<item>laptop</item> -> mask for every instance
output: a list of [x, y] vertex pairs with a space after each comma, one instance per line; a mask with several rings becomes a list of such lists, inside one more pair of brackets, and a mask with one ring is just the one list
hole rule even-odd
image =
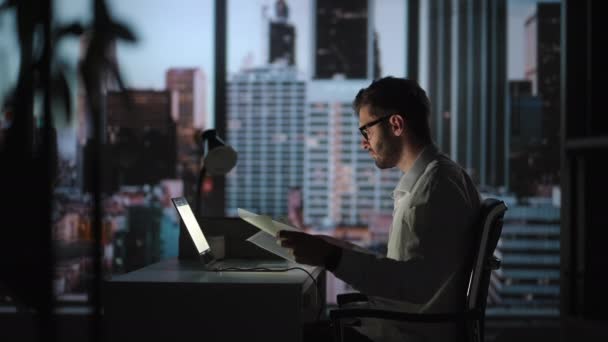
[[202, 263], [207, 270], [219, 271], [223, 269], [252, 269], [261, 270], [265, 269], [272, 270], [280, 270], [291, 266], [287, 260], [258, 260], [236, 259], [216, 259], [204, 234], [186, 198], [182, 197], [177, 197], [171, 199], [179, 215], [187, 230]]

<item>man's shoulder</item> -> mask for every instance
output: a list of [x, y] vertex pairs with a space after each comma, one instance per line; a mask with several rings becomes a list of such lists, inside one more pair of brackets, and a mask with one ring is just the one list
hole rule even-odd
[[443, 192], [450, 192], [459, 193], [477, 191], [470, 176], [460, 165], [444, 155], [438, 155], [433, 161], [428, 164], [412, 192], [412, 197], [428, 198], [429, 195], [438, 191]]
[[426, 169], [424, 173], [430, 181], [431, 180], [436, 178], [439, 179], [448, 179], [454, 177], [460, 178], [465, 171], [460, 165], [444, 154], [440, 153], [435, 157], [433, 161], [428, 164]]

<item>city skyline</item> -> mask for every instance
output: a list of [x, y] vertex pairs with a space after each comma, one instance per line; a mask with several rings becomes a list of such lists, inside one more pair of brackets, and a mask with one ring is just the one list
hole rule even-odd
[[[175, 6], [163, 6], [161, 1], [152, 2], [143, 0], [121, 1], [109, 1], [110, 11], [130, 25], [140, 40], [134, 45], [118, 43], [118, 53], [126, 83], [129, 87], [145, 89], [162, 89], [164, 85], [164, 70], [174, 67], [197, 67], [208, 74], [210, 83], [213, 79], [213, 32], [212, 1], [182, 0]], [[254, 63], [262, 64], [262, 25], [261, 6], [272, 4], [272, 0], [229, 1], [228, 12], [229, 19], [228, 28], [228, 72], [237, 72], [250, 51], [254, 53]], [[509, 0], [507, 4], [509, 21], [508, 50], [508, 79], [524, 78], [524, 57], [523, 52], [524, 22], [540, 0]], [[405, 27], [396, 29], [393, 22], [405, 21], [407, 11], [404, 0], [383, 0], [380, 6], [375, 6], [375, 17], [384, 20], [375, 20], [380, 37], [380, 51], [388, 51], [394, 42], [405, 42]], [[310, 39], [305, 36], [311, 34], [308, 15], [298, 16], [300, 12], [310, 13], [310, 1], [287, 1], [291, 9], [290, 15], [297, 31], [303, 36], [297, 40], [296, 57], [300, 69], [306, 74], [309, 70], [312, 49]], [[90, 3], [65, 0], [55, 1], [57, 22], [64, 23], [74, 20], [85, 22], [91, 20]], [[405, 69], [405, 49], [398, 49], [392, 53], [381, 54], [381, 65], [386, 74], [403, 74]], [[14, 30], [14, 20], [9, 11], [0, 15], [0, 33], [6, 42], [0, 46], [7, 51], [15, 51], [17, 46]], [[76, 64], [79, 48], [77, 40], [71, 39], [58, 45], [58, 51], [73, 71]], [[8, 62], [7, 79], [9, 84], [13, 84], [17, 76], [18, 55], [6, 53]], [[252, 27], [260, 28], [257, 34], [252, 34]], [[171, 25], [157, 25], [168, 21]], [[247, 37], [236, 40], [231, 37]], [[179, 53], [166, 53], [169, 51], [179, 51]], [[420, 42], [424, 45], [424, 34]], [[177, 34], [181, 39], [174, 39]], [[550, 0], [545, 2], [558, 2]]]
[[[167, 70], [184, 65], [195, 68], [208, 75], [207, 81], [210, 85], [213, 81], [214, 73], [205, 71], [211, 68], [212, 53], [201, 53], [201, 46], [211, 46], [212, 36], [209, 32], [213, 21], [210, 16], [211, 0], [202, 2], [191, 3], [185, 1], [181, 3], [185, 6], [175, 6], [167, 11], [160, 11], [158, 6], [143, 6], [136, 16], [129, 16], [138, 5], [138, 1], [122, 2], [110, 2], [111, 8], [118, 18], [129, 18], [134, 30], [142, 40], [136, 45], [118, 44], [116, 51], [128, 89], [151, 89], [164, 90], [164, 77]], [[261, 15], [262, 5], [271, 6], [274, 0], [259, 0], [257, 1], [230, 1], [228, 9], [228, 71], [234, 70], [248, 56], [247, 52], [257, 45], [257, 52], [262, 55], [261, 45], [263, 30], [259, 29], [259, 34], [249, 34], [246, 39], [241, 39], [244, 28], [257, 25], [262, 29], [265, 18]], [[311, 2], [301, 1], [287, 1], [290, 8], [289, 20], [293, 22], [297, 36], [295, 49], [296, 59], [296, 69], [307, 79], [311, 76], [306, 74], [312, 60], [311, 37], [311, 23], [302, 12], [312, 11]], [[534, 12], [536, 0], [509, 0], [508, 4], [509, 32], [521, 32], [521, 39], [517, 39], [518, 34], [508, 34], [509, 45], [514, 38], [518, 42], [520, 49], [509, 46], [507, 64], [511, 80], [513, 71], [512, 60], [518, 55], [522, 61], [517, 79], [523, 79], [525, 75], [523, 62], [524, 52], [524, 21]], [[383, 48], [394, 32], [398, 31], [405, 36], [403, 30], [395, 30], [379, 28], [381, 59], [403, 52], [403, 56], [396, 61], [382, 63], [382, 69], [390, 75], [391, 65], [405, 65], [404, 49], [391, 49]], [[58, 1], [56, 5], [58, 9], [58, 18], [61, 23], [76, 18], [87, 18], [85, 5], [68, 6], [66, 1]], [[73, 141], [76, 133], [69, 128], [58, 130], [59, 148], [63, 156], [69, 159], [77, 155]], [[190, 8], [189, 15], [181, 16], [179, 22], [158, 37], [158, 27], [151, 18], [163, 14], [167, 20], [185, 10]], [[375, 17], [384, 16], [384, 12], [399, 13], [392, 6], [402, 5], [402, 14], [404, 19], [406, 9], [403, 1], [371, 1], [374, 5], [372, 11]], [[73, 63], [73, 58], [66, 57], [79, 54], [80, 43], [77, 39], [60, 44], [58, 48], [60, 54]], [[186, 54], [171, 54], [166, 52], [180, 49], [171, 46], [170, 32], [182, 32], [180, 41], [183, 46], [187, 46]], [[209, 127], [213, 127], [213, 86], [207, 86], [208, 91], [206, 103]], [[11, 20], [3, 20], [2, 30], [11, 26]], [[207, 13], [200, 17], [193, 17], [192, 13]], [[255, 13], [254, 7], [259, 10], [259, 16], [243, 13]], [[379, 25], [390, 20], [375, 20]], [[263, 64], [261, 59], [258, 64], [253, 60], [252, 65]], [[248, 16], [250, 23], [240, 16]], [[158, 52], [164, 45], [165, 49], [163, 53]], [[156, 58], [144, 58], [152, 54]], [[424, 76], [420, 80], [424, 88]], [[250, 6], [237, 9], [237, 5], [242, 6]], [[198, 37], [202, 31], [206, 34]], [[421, 63], [425, 63], [425, 59], [421, 58]], [[244, 11], [248, 8], [254, 12]], [[11, 46], [9, 42], [3, 46]], [[5, 14], [1, 19], [7, 19]]]
[[[388, 228], [393, 203], [389, 196], [400, 175], [399, 169], [382, 172], [373, 167], [373, 162], [359, 146], [358, 122], [352, 114], [351, 101], [357, 90], [367, 85], [370, 79], [317, 81], [302, 72], [297, 56], [295, 66], [268, 65], [245, 58], [248, 68], [227, 74], [227, 140], [241, 153], [238, 167], [228, 178], [226, 190], [226, 214], [233, 215], [237, 206], [275, 216], [286, 216], [289, 193], [295, 188], [302, 188], [304, 221], [314, 228], [329, 228], [337, 226], [361, 225], [370, 231], [379, 227]], [[147, 147], [151, 150], [140, 154], [153, 160], [138, 160], [138, 169], [132, 166], [130, 178], [122, 174], [120, 185], [143, 185], [141, 174], [148, 176], [153, 188], [162, 188], [163, 179], [185, 178], [174, 175], [175, 170], [151, 169], [153, 162], [169, 169], [178, 164], [175, 160], [181, 156], [185, 165], [199, 166], [196, 162], [196, 148], [186, 143], [191, 134], [190, 127], [202, 128], [203, 119], [197, 121], [198, 106], [211, 92], [196, 100], [198, 80], [209, 71], [199, 66], [170, 65], [162, 70], [164, 86], [160, 88], [140, 87], [128, 83], [129, 92], [139, 95], [139, 117], [127, 116], [117, 92], [110, 92], [106, 100], [108, 111], [108, 140], [122, 146], [116, 149], [124, 152], [133, 147]], [[512, 267], [513, 274], [505, 273], [505, 286], [502, 293], [512, 304], [531, 303], [535, 294], [555, 296], [554, 272], [549, 279], [539, 278], [545, 270], [539, 267], [531, 272], [521, 265], [535, 258], [530, 252], [537, 249], [546, 253], [552, 269], [559, 261], [554, 254], [559, 247], [554, 235], [537, 239], [522, 239], [517, 235], [520, 230], [536, 229], [538, 225], [518, 222], [527, 220], [538, 221], [527, 209], [540, 205], [549, 208], [551, 230], [560, 229], [554, 221], [559, 220], [559, 204], [554, 193], [536, 202], [534, 198], [520, 207], [510, 204], [511, 211], [506, 216], [518, 221], [505, 224], [505, 232], [513, 231], [504, 244], [505, 264]], [[495, 137], [488, 145], [496, 147], [496, 142], [507, 144], [509, 138], [491, 132], [474, 135], [483, 129], [481, 116], [494, 115], [488, 111], [469, 110], [476, 104], [452, 107], [460, 129], [466, 132], [458, 137], [458, 145], [454, 147], [467, 166], [485, 165], [484, 160], [476, 160], [485, 150], [476, 146], [486, 144], [485, 134]], [[484, 70], [474, 68], [482, 57], [474, 56], [465, 71], [455, 73], [457, 89], [467, 89], [464, 98], [485, 98], [483, 90], [468, 87], [476, 82], [469, 80], [482, 78]], [[168, 140], [174, 140], [177, 131], [178, 147], [174, 148], [149, 127], [164, 128], [175, 124]], [[65, 239], [74, 239], [74, 218], [66, 217], [64, 224], [69, 230], [62, 232]], [[126, 50], [118, 46], [117, 60], [129, 70], [130, 57], [122, 58]], [[554, 313], [554, 298], [548, 298], [542, 305], [548, 304], [550, 313]], [[160, 207], [152, 210], [158, 218], [167, 216]], [[296, 45], [302, 40], [300, 28], [295, 27]], [[74, 146], [76, 140], [60, 134], [61, 139]], [[501, 61], [499, 68], [506, 75], [509, 64]], [[144, 139], [137, 140], [130, 135], [134, 132], [143, 133]], [[160, 144], [168, 148], [164, 156], [159, 156]], [[128, 208], [124, 216], [142, 214]], [[176, 235], [175, 221], [166, 228]], [[181, 100], [175, 99], [171, 90], [180, 92]], [[512, 79], [501, 74], [497, 83]], [[184, 119], [167, 124], [169, 117]], [[172, 115], [176, 107], [185, 115]], [[529, 18], [533, 11], [520, 18], [522, 22]], [[152, 107], [148, 107], [153, 99], [161, 100]], [[118, 161], [122, 160], [118, 153], [111, 156]], [[527, 114], [526, 125], [534, 123]], [[380, 236], [387, 236], [384, 229], [379, 229]], [[522, 40], [521, 56], [526, 51]], [[156, 124], [145, 123], [155, 118], [156, 114]], [[532, 171], [527, 170], [524, 176], [529, 178]], [[132, 162], [136, 157], [121, 158]], [[150, 248], [158, 249], [155, 241]], [[391, 54], [384, 50], [381, 56]], [[135, 236], [131, 240], [135, 241], [141, 237]], [[260, 57], [264, 52], [261, 45]], [[373, 243], [386, 241], [378, 239]]]

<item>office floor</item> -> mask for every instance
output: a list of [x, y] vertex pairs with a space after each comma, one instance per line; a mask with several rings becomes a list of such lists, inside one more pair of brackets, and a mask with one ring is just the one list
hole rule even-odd
[[[605, 325], [597, 325], [591, 328], [586, 327], [578, 329], [579, 333], [573, 334], [575, 338], [564, 335], [558, 321], [525, 321], [503, 320], [487, 320], [485, 329], [486, 335], [485, 342], [548, 342], [565, 341], [582, 342], [607, 341]], [[0, 315], [0, 341], [17, 341], [21, 342], [28, 341], [36, 342], [42, 340], [35, 332], [38, 325], [29, 317], [6, 313]], [[89, 318], [79, 315], [61, 315], [57, 317], [56, 325], [58, 336], [57, 340], [63, 342], [90, 341]], [[329, 305], [327, 311], [336, 307]], [[597, 336], [601, 331], [602, 337]]]
[[486, 335], [485, 340], [487, 342], [549, 342], [561, 341], [559, 321], [529, 321], [501, 320], [497, 321], [493, 320], [487, 320], [485, 330]]
[[[501, 319], [499, 320], [487, 319], [485, 331], [485, 342], [548, 342], [563, 341], [560, 331], [559, 320], [519, 320]], [[327, 305], [324, 318], [328, 320], [328, 314], [332, 309], [336, 309], [338, 305], [332, 304]]]

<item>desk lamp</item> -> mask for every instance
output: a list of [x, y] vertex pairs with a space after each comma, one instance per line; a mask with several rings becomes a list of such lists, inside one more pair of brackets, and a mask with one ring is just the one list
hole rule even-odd
[[[194, 211], [196, 218], [200, 217], [201, 195], [201, 188], [206, 175], [215, 176], [219, 176], [227, 174], [236, 164], [237, 158], [237, 153], [232, 147], [228, 145], [218, 136], [215, 129], [210, 129], [197, 136], [197, 140], [202, 148], [201, 161], [201, 167], [197, 179], [195, 200], [194, 207]], [[184, 227], [180, 227], [179, 242], [179, 258], [181, 259], [189, 257], [187, 250], [184, 246], [189, 246], [188, 235], [184, 230]], [[193, 252], [191, 257], [197, 257]]]

